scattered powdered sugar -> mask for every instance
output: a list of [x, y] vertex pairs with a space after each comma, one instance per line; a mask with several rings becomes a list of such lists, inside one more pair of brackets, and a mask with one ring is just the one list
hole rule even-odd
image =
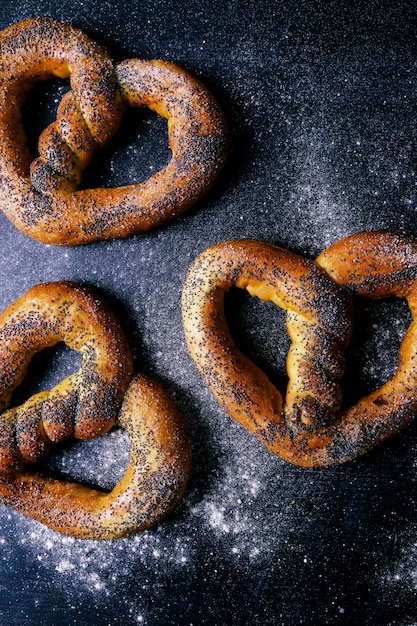
[[[184, 3], [180, 12], [174, 2], [120, 3], [66, 0], [52, 13], [98, 35], [118, 57], [166, 58], [179, 63], [201, 79], [221, 101], [231, 130], [231, 154], [224, 172], [210, 194], [193, 209], [162, 228], [133, 238], [64, 249], [41, 245], [22, 235], [2, 217], [0, 256], [1, 309], [34, 284], [50, 280], [76, 280], [103, 291], [123, 322], [138, 370], [157, 376], [179, 405], [189, 426], [193, 445], [193, 472], [188, 490], [172, 514], [149, 531], [115, 541], [85, 541], [64, 537], [2, 505], [0, 540], [1, 582], [0, 622], [8, 625], [33, 626], [57, 624], [179, 626], [264, 624], [270, 626], [345, 624], [408, 626], [416, 625], [417, 561], [415, 429], [411, 429], [357, 461], [339, 467], [311, 472], [289, 465], [271, 455], [219, 409], [196, 372], [185, 345], [180, 312], [181, 288], [189, 265], [201, 250], [221, 240], [249, 237], [274, 243], [312, 258], [332, 242], [360, 230], [386, 228], [415, 233], [416, 180], [415, 165], [415, 51], [405, 15], [400, 28], [391, 29], [394, 3], [382, 3], [389, 17], [374, 14], [374, 1], [352, 11], [349, 3], [301, 3], [245, 2]], [[169, 156], [166, 121], [143, 111], [130, 113], [110, 146], [94, 157], [83, 184], [106, 185], [138, 181], [163, 166]], [[405, 305], [385, 303], [359, 308], [354, 340], [350, 349], [348, 385], [356, 398], [382, 383], [396, 369], [399, 343], [411, 319]], [[115, 431], [94, 441], [68, 444], [48, 461], [47, 469], [63, 477], [91, 482], [109, 490], [122, 476], [128, 462], [128, 441], [123, 432]], [[285, 359], [288, 343], [283, 316], [266, 303], [247, 306], [240, 298], [244, 316], [233, 318], [247, 354], [279, 378], [285, 378]], [[34, 14], [51, 14], [51, 3], [27, 1], [2, 5], [3, 25]], [[27, 125], [41, 130], [36, 108], [43, 108], [49, 92], [37, 87], [24, 112]], [[57, 382], [74, 370], [72, 363], [59, 370], [53, 353], [50, 364]], [[54, 119], [57, 97], [49, 120]]]
[[399, 560], [396, 564], [395, 570], [388, 573], [383, 577], [382, 584], [386, 591], [397, 586], [411, 586], [412, 589], [417, 592], [417, 526], [415, 530], [414, 540], [409, 540], [406, 547], [399, 556]]
[[[74, 604], [78, 596], [94, 598], [94, 602], [103, 602], [117, 594], [120, 602], [130, 615], [136, 614], [146, 623], [152, 624], [144, 611], [144, 599], [149, 593], [149, 585], [163, 585], [165, 580], [185, 580], [189, 577], [198, 577], [202, 570], [216, 577], [229, 568], [261, 570], [279, 552], [281, 542], [287, 540], [279, 529], [288, 523], [288, 513], [294, 505], [294, 489], [298, 491], [300, 478], [297, 469], [292, 477], [288, 467], [258, 447], [256, 442], [246, 441], [246, 436], [238, 430], [233, 435], [234, 439], [242, 439], [241, 446], [218, 460], [218, 464], [210, 476], [210, 486], [203, 494], [197, 480], [193, 480], [179, 507], [179, 511], [154, 528], [134, 536], [112, 541], [85, 541], [63, 536], [42, 525], [10, 512], [2, 512], [3, 524], [0, 548], [4, 564], [17, 551], [37, 564], [39, 579], [46, 578]], [[126, 441], [117, 432], [88, 443], [75, 444], [73, 450], [65, 452], [60, 462], [61, 471], [70, 473], [72, 477], [93, 475], [99, 465], [100, 483], [104, 483], [100, 471], [119, 465], [126, 453]], [[276, 473], [281, 473], [283, 489], [271, 503], [269, 494], [272, 484], [277, 478]], [[59, 464], [55, 457], [52, 463], [55, 471]], [[259, 473], [259, 463], [262, 458], [263, 474]]]
[[129, 439], [126, 433], [120, 429], [116, 429], [106, 434], [90, 441], [72, 442], [68, 451], [64, 454], [54, 455], [46, 461], [49, 469], [65, 478], [67, 476], [74, 480], [78, 480], [94, 484], [104, 490], [111, 490], [124, 475], [129, 459]]

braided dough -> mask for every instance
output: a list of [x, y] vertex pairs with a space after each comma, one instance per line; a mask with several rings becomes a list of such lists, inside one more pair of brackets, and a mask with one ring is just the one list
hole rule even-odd
[[[81, 32], [67, 24], [44, 18], [36, 18], [14, 24], [0, 33], [0, 199], [0, 208], [18, 229], [41, 242], [62, 245], [76, 245], [102, 239], [124, 237], [148, 230], [174, 217], [198, 201], [215, 181], [224, 163], [228, 146], [226, 124], [218, 105], [204, 86], [180, 68], [169, 62], [131, 59], [114, 66], [106, 51]], [[141, 183], [114, 188], [78, 189], [83, 170], [92, 159], [94, 151], [107, 143], [117, 130], [123, 111], [130, 107], [148, 107], [168, 120], [169, 146], [173, 155], [166, 167]], [[39, 156], [33, 161], [27, 149], [20, 108], [27, 92], [34, 83], [52, 77], [70, 78], [71, 90], [65, 94], [58, 108], [56, 121], [43, 131], [39, 139]]]
[[[358, 234], [343, 240], [323, 252], [316, 263], [269, 244], [252, 241], [230, 241], [213, 246], [200, 255], [189, 270], [183, 289], [183, 317], [186, 339], [192, 357], [219, 404], [228, 414], [252, 433], [273, 453], [295, 464], [308, 467], [343, 463], [368, 450], [403, 427], [413, 418], [417, 405], [415, 382], [417, 375], [417, 324], [413, 321], [401, 345], [398, 369], [395, 375], [379, 389], [363, 398], [356, 405], [340, 411], [342, 398], [340, 382], [345, 366], [343, 354], [352, 332], [352, 302], [348, 291], [369, 298], [396, 296], [406, 298], [414, 316], [417, 303], [417, 241], [401, 235], [379, 232]], [[284, 404], [281, 394], [262, 372], [234, 344], [224, 316], [224, 293], [233, 286], [247, 289], [250, 294], [273, 302], [287, 311], [287, 327], [292, 342], [286, 362], [289, 381]]]
[[[3, 410], [10, 402], [11, 393], [24, 377], [31, 357], [43, 348], [62, 341], [82, 355], [81, 369], [51, 390], [35, 394], [21, 406], [9, 408], [0, 417], [0, 502], [11, 506], [22, 513], [68, 535], [93, 539], [115, 538], [147, 528], [167, 514], [177, 502], [185, 489], [190, 469], [190, 444], [182, 417], [167, 394], [156, 382], [137, 374], [132, 379], [132, 360], [124, 334], [114, 316], [94, 294], [79, 285], [62, 282], [35, 286], [7, 308], [0, 316], [0, 341], [2, 348], [0, 358], [0, 399]], [[26, 464], [37, 461], [47, 453], [51, 444], [61, 442], [72, 435], [82, 439], [90, 439], [109, 430], [114, 423], [128, 431], [131, 444], [129, 464], [124, 476], [110, 493], [28, 471]]]

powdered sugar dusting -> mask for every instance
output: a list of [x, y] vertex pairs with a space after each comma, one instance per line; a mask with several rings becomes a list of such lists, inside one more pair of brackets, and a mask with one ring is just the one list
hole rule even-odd
[[[24, 236], [0, 215], [0, 310], [37, 282], [73, 279], [100, 291], [123, 323], [138, 371], [155, 376], [175, 399], [189, 427], [193, 448], [193, 470], [188, 490], [175, 510], [154, 529], [116, 541], [95, 542], [67, 538], [1, 505], [0, 510], [0, 623], [14, 626], [99, 625], [196, 626], [260, 624], [267, 626], [321, 625], [414, 626], [417, 622], [416, 429], [414, 425], [359, 460], [342, 466], [310, 472], [287, 464], [270, 454], [221, 411], [199, 377], [185, 345], [180, 310], [181, 289], [189, 265], [206, 247], [226, 239], [251, 238], [271, 242], [313, 258], [334, 241], [361, 230], [386, 228], [416, 235], [416, 56], [414, 3], [375, 2], [357, 3], [248, 0], [203, 3], [135, 2], [25, 0], [1, 4], [2, 28], [18, 19], [44, 14], [69, 21], [106, 45], [115, 58], [162, 58], [178, 63], [204, 82], [220, 101], [230, 126], [231, 155], [217, 184], [192, 210], [162, 228], [138, 237], [74, 248], [45, 247]], [[399, 341], [411, 321], [405, 304], [358, 305], [356, 333], [348, 358], [347, 395], [356, 398], [381, 384], [396, 368]], [[93, 185], [123, 184], [144, 179], [167, 162], [166, 121], [140, 111], [132, 113], [107, 149], [95, 155], [83, 182]], [[264, 303], [248, 304], [241, 299], [229, 309], [231, 322], [244, 350], [275, 380], [284, 381], [288, 340], [283, 316]], [[110, 489], [123, 474], [128, 460], [128, 440], [116, 430], [96, 441], [64, 445], [42, 469]], [[47, 112], [49, 93], [45, 82], [30, 97], [24, 111], [27, 130], [38, 130], [54, 118], [58, 99], [55, 95]], [[76, 367], [59, 369], [55, 357], [49, 360], [54, 385]]]

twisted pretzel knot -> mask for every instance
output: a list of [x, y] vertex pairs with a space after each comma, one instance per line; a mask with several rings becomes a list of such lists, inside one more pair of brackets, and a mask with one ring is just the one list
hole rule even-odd
[[[113, 538], [147, 528], [169, 512], [179, 499], [186, 485], [190, 463], [189, 441], [182, 418], [165, 391], [156, 382], [137, 374], [132, 379], [132, 360], [124, 334], [110, 310], [89, 291], [78, 285], [63, 282], [38, 285], [30, 290], [7, 308], [0, 316], [1, 367], [0, 398], [3, 410], [9, 403], [12, 391], [24, 378], [31, 356], [43, 348], [61, 341], [82, 354], [81, 369], [50, 390], [34, 395], [21, 406], [9, 408], [0, 417], [0, 501], [54, 529], [76, 537], [98, 539]], [[109, 430], [116, 423], [128, 432], [131, 444], [129, 465], [123, 478], [109, 494], [79, 484], [54, 479], [28, 471], [25, 464], [41, 459], [47, 452], [51, 444], [60, 442], [72, 435], [82, 439], [90, 439]]]
[[[106, 51], [81, 32], [67, 24], [48, 19], [30, 19], [11, 26], [0, 33], [0, 184], [3, 192], [0, 198], [0, 208], [21, 231], [42, 242], [63, 245], [74, 245], [102, 239], [127, 236], [147, 230], [179, 214], [197, 201], [215, 181], [224, 162], [227, 150], [227, 133], [224, 118], [215, 100], [202, 84], [170, 62], [130, 59], [114, 66]], [[105, 145], [117, 130], [124, 110], [131, 107], [148, 107], [168, 120], [169, 146], [173, 155], [166, 167], [141, 183], [114, 188], [78, 189], [83, 170], [93, 157], [94, 150]], [[35, 82], [53, 76], [70, 79], [71, 90], [64, 95], [58, 108], [56, 121], [43, 131], [39, 139], [39, 156], [33, 161], [28, 151], [21, 118], [20, 107], [28, 90]]]
[[[227, 413], [251, 432], [273, 453], [295, 464], [310, 467], [344, 462], [366, 451], [404, 426], [413, 418], [417, 405], [415, 382], [417, 375], [417, 325], [414, 320], [401, 343], [399, 364], [396, 374], [379, 389], [363, 398], [355, 406], [341, 410], [340, 380], [345, 367], [343, 352], [349, 341], [352, 329], [352, 303], [349, 292], [368, 298], [397, 297], [406, 298], [414, 317], [417, 309], [417, 242], [405, 236], [383, 232], [356, 234], [335, 244], [323, 252], [315, 263], [272, 245], [251, 241], [232, 241], [216, 245], [201, 254], [190, 269], [184, 285], [183, 298], [183, 316], [186, 339], [191, 355], [216, 399]], [[224, 293], [233, 286], [243, 288], [263, 300], [270, 300], [287, 311], [287, 327], [292, 342], [287, 359], [288, 385], [284, 407], [281, 394], [262, 372], [235, 346], [226, 323], [223, 304]]]

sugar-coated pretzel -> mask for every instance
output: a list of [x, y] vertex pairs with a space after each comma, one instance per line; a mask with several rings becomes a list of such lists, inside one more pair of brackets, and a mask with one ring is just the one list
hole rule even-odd
[[[67, 378], [51, 390], [35, 394], [22, 405], [5, 410], [0, 417], [0, 501], [60, 532], [76, 537], [95, 539], [116, 538], [148, 527], [160, 519], [172, 509], [184, 491], [190, 470], [190, 449], [188, 437], [182, 417], [170, 398], [159, 384], [141, 375], [132, 376], [132, 360], [124, 334], [111, 311], [89, 290], [73, 283], [59, 282], [35, 286], [6, 309], [0, 316], [0, 398], [3, 410], [10, 402], [12, 391], [24, 378], [30, 358], [43, 348], [62, 341], [82, 355], [80, 371]], [[107, 493], [76, 483], [61, 480], [31, 472], [26, 465], [44, 457], [52, 443], [61, 442], [72, 435], [78, 438], [92, 438], [109, 430], [115, 423], [126, 430], [130, 439], [130, 459], [125, 475], [111, 492]]]
[[[340, 410], [341, 398], [339, 382], [344, 370], [343, 351], [349, 340], [352, 328], [352, 306], [347, 290], [337, 284], [349, 287], [350, 291], [369, 298], [379, 298], [393, 295], [406, 298], [414, 315], [416, 310], [417, 242], [411, 238], [387, 233], [364, 233], [342, 240], [322, 253], [316, 263], [271, 245], [252, 241], [232, 241], [216, 245], [202, 253], [190, 268], [183, 290], [183, 318], [187, 343], [195, 363], [218, 402], [227, 413], [251, 432], [273, 453], [295, 464], [308, 467], [336, 464], [355, 458], [398, 430], [411, 420], [417, 407], [415, 384], [417, 373], [417, 327], [414, 321], [402, 342], [398, 370], [392, 379], [348, 409]], [[281, 394], [268, 379], [234, 344], [225, 319], [223, 301], [225, 291], [234, 286], [244, 288], [261, 299], [270, 300], [287, 311], [287, 327], [292, 343], [286, 362], [289, 380], [284, 407]]]
[[[0, 207], [18, 229], [41, 242], [62, 245], [75, 245], [102, 239], [122, 237], [145, 231], [174, 217], [199, 200], [217, 178], [225, 159], [228, 144], [225, 120], [215, 100], [200, 82], [172, 63], [157, 60], [149, 61], [130, 59], [114, 66], [106, 51], [78, 30], [67, 24], [46, 18], [35, 18], [16, 23], [0, 32]], [[148, 107], [168, 120], [169, 145], [173, 157], [164, 168], [141, 183], [112, 188], [78, 189], [83, 170], [92, 158], [94, 150], [103, 146], [117, 130], [124, 110], [131, 107]], [[56, 121], [43, 131], [39, 139], [39, 156], [33, 161], [27, 149], [20, 108], [27, 92], [35, 82], [52, 76], [70, 77], [71, 89], [64, 96], [58, 108]]]

